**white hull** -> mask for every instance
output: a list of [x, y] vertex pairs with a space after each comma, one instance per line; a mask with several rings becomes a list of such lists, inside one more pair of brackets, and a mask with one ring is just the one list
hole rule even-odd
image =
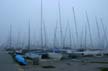
[[51, 52], [49, 53], [48, 54], [49, 58], [59, 60], [64, 56], [60, 53]]
[[82, 56], [87, 56], [92, 55], [93, 56], [102, 55], [102, 52], [100, 51], [84, 51], [82, 52], [75, 52], [75, 54], [84, 55]]

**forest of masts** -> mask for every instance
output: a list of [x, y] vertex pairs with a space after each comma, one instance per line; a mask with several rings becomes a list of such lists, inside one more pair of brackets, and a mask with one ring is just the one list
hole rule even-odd
[[[40, 34], [40, 40], [37, 42], [39, 43], [35, 42], [36, 44], [32, 44], [31, 41], [31, 21], [29, 18], [28, 23], [28, 39], [27, 44], [24, 42], [19, 41], [19, 37], [18, 39], [17, 37], [16, 44], [14, 44], [12, 43], [13, 39], [12, 34], [13, 36], [12, 28], [12, 24], [10, 24], [10, 29], [8, 42], [4, 43], [9, 45], [5, 46], [7, 48], [25, 48], [29, 49], [36, 48], [51, 48], [49, 47], [56, 48], [64, 48], [68, 49], [68, 48], [72, 49], [81, 48], [85, 49], [90, 48], [107, 48], [108, 44], [107, 46], [108, 41], [107, 36], [107, 32], [105, 26], [104, 22], [103, 24], [103, 19], [98, 17], [95, 17], [95, 21], [94, 23], [96, 26], [95, 30], [96, 30], [97, 38], [95, 43], [94, 40], [94, 38], [92, 37], [96, 36], [96, 35], [94, 35], [92, 30], [90, 29], [94, 29], [91, 26], [91, 25], [87, 11], [85, 11], [85, 16], [83, 17], [86, 21], [86, 24], [80, 27], [83, 29], [79, 31], [76, 13], [74, 7], [72, 7], [72, 14], [71, 14], [73, 18], [74, 23], [70, 23], [68, 19], [65, 27], [62, 23], [61, 11], [60, 0], [58, 3], [58, 15], [59, 15], [58, 19], [55, 24], [56, 26], [55, 25], [53, 35], [54, 37], [52, 39], [53, 42], [52, 43], [51, 41], [52, 45], [49, 44], [49, 38], [47, 38], [51, 35], [48, 35], [48, 30], [46, 30], [47, 27], [44, 22], [43, 15], [44, 15], [43, 12], [43, 1], [41, 0], [41, 14], [40, 21], [41, 19], [40, 24], [40, 31], [37, 33]], [[74, 24], [75, 32], [73, 32], [71, 24]], [[60, 38], [58, 40], [58, 34], [60, 34]], [[100, 26], [101, 24], [102, 28], [100, 30]], [[59, 32], [56, 31], [60, 30], [59, 31]], [[17, 33], [20, 34], [20, 33], [21, 32]], [[65, 28], [62, 27], [64, 26]], [[66, 31], [63, 31], [64, 30]]]

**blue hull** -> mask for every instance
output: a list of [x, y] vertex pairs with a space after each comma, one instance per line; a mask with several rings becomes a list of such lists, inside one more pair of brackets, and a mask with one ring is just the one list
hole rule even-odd
[[17, 62], [23, 65], [27, 65], [28, 63], [27, 62], [21, 55], [17, 54], [16, 53], [15, 59]]

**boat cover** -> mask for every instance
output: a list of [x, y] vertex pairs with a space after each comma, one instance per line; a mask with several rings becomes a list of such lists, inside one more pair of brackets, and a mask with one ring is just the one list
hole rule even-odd
[[27, 65], [28, 64], [26, 60], [25, 61], [24, 57], [20, 56], [22, 55], [16, 54], [15, 58], [17, 62], [22, 63], [20, 64]]

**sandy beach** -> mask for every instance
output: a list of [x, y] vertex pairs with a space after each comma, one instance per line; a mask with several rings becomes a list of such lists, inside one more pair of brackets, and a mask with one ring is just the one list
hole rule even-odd
[[[93, 62], [95, 63], [90, 62], [86, 62], [74, 59], [75, 60], [64, 60], [60, 61], [48, 60], [41, 60], [39, 65], [32, 65], [32, 63], [26, 66], [20, 66], [21, 69], [23, 69], [23, 71], [101, 71], [100, 68], [103, 67], [108, 67], [108, 63], [97, 63]], [[81, 59], [84, 60], [84, 59], [85, 58]], [[95, 58], [98, 59], [100, 58]]]

